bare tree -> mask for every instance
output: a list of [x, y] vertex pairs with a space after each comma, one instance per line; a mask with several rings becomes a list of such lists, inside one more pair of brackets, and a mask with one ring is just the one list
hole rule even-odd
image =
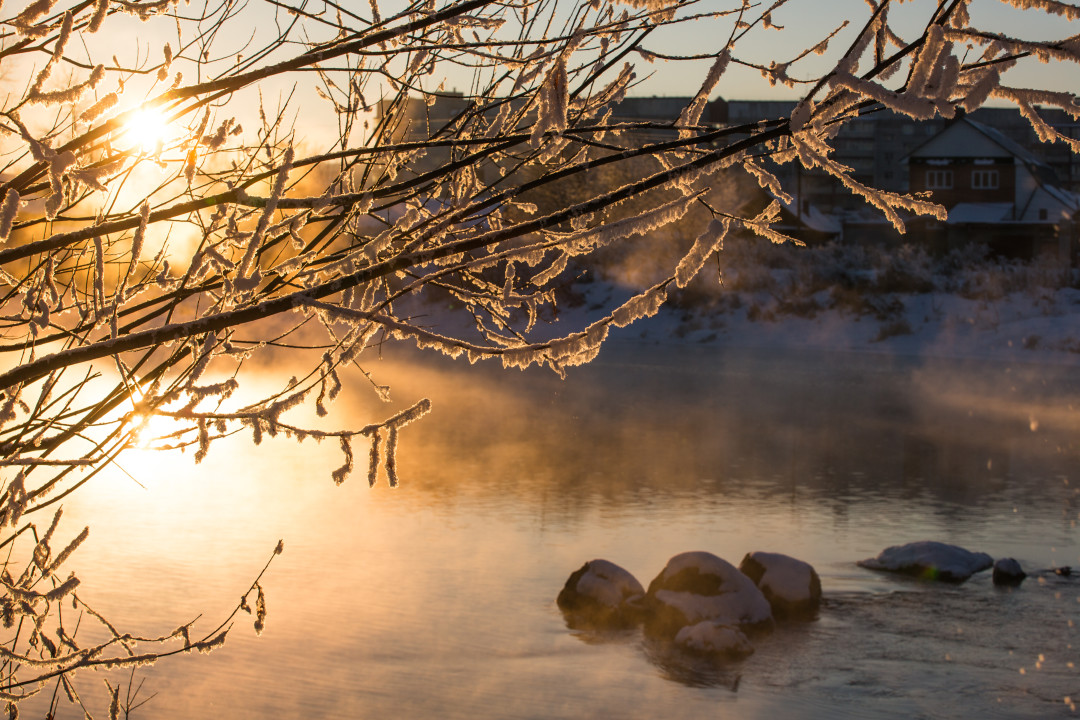
[[[76, 578], [58, 573], [87, 531], [53, 553], [60, 514], [55, 507], [131, 446], [152, 417], [172, 420], [174, 431], [152, 441], [161, 450], [191, 446], [200, 460], [217, 438], [236, 432], [337, 440], [345, 460], [332, 479], [341, 484], [354, 469], [354, 445], [364, 443], [370, 484], [382, 469], [393, 486], [398, 431], [430, 409], [426, 401], [365, 427], [329, 430], [291, 423], [288, 410], [306, 402], [324, 416], [348, 365], [361, 367], [372, 344], [396, 337], [473, 362], [491, 358], [508, 367], [549, 366], [557, 372], [594, 358], [609, 329], [657, 312], [671, 284], [684, 287], [736, 229], [784, 242], [770, 227], [779, 204], [757, 213], [710, 202], [709, 185], [723, 168], [742, 167], [780, 198], [786, 195], [763, 160], [821, 168], [882, 211], [900, 229], [912, 213], [944, 217], [943, 209], [927, 200], [867, 188], [830, 156], [830, 140], [845, 121], [887, 107], [922, 119], [974, 109], [992, 97], [1017, 104], [1044, 141], [1064, 140], [1038, 116], [1039, 103], [1079, 113], [1072, 94], [1005, 86], [1001, 74], [1026, 57], [1076, 63], [1080, 41], [1015, 39], [971, 26], [967, 0], [929, 3], [921, 32], [905, 39], [890, 25], [891, 0], [871, 0], [861, 26], [843, 26], [766, 65], [743, 58], [743, 50], [767, 41], [790, 2], [714, 4], [691, 0], [427, 0], [364, 8], [322, 0], [183, 3], [173, 0], [37, 0], [0, 23], [0, 65], [6, 87], [0, 117], [3, 165], [0, 169], [0, 306], [2, 310], [0, 428], [0, 546], [9, 546], [0, 609], [9, 636], [0, 646], [0, 691], [11, 707], [53, 679], [78, 703], [72, 676], [80, 667], [138, 665], [175, 652], [211, 649], [224, 640], [231, 618], [198, 640], [189, 637], [190, 622], [164, 638], [139, 638], [118, 631], [78, 599]], [[569, 262], [680, 220], [692, 208], [704, 208], [711, 219], [657, 283], [583, 327], [554, 330], [542, 320], [557, 298], [553, 288]], [[792, 115], [732, 128], [703, 122], [702, 112], [727, 68], [750, 66], [802, 96]], [[641, 61], [681, 63], [705, 70], [699, 91], [671, 123], [619, 122], [611, 109], [636, 85]], [[282, 377], [278, 392], [250, 403], [235, 400], [246, 370], [262, 355], [295, 347], [318, 348], [318, 357], [301, 377]], [[674, 56], [653, 38], [706, 22], [716, 29], [712, 45]], [[75, 618], [60, 611], [65, 600], [109, 630], [106, 641], [83, 647], [70, 636]], [[414, 315], [424, 296], [449, 294], [467, 322]], [[1079, 17], [1077, 7], [1052, 0], [1007, 0], [1027, 12]], [[624, 185], [588, 188], [587, 174], [623, 166], [634, 169]], [[573, 201], [538, 212], [534, 200], [570, 184]], [[827, 71], [801, 70], [817, 53], [830, 58]], [[265, 604], [256, 579], [256, 625], [263, 623]], [[123, 705], [112, 687], [114, 718]], [[310, 124], [315, 101], [320, 131]]]

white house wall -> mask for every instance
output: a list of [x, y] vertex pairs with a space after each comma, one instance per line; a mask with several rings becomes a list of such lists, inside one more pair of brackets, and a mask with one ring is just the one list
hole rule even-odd
[[[1015, 193], [1016, 197], [1015, 201], [1017, 213], [1023, 213], [1026, 206], [1034, 205], [1034, 201], [1038, 196], [1046, 194], [1040, 192], [1039, 184], [1026, 165], [1017, 162], [1016, 167], [1016, 186]], [[1017, 219], [1026, 219], [1026, 212], [1025, 216]]]
[[[1068, 220], [1076, 210], [1043, 188], [1039, 187], [1024, 196], [1023, 204], [1017, 204], [1017, 210], [1023, 214], [1017, 219], [1022, 222], [1036, 223], [1041, 222], [1059, 223]], [[1039, 210], [1045, 210], [1045, 215], [1041, 214]]]

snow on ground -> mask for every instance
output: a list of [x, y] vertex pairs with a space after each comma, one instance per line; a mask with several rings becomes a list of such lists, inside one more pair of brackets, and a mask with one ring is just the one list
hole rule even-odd
[[[912, 247], [886, 248], [833, 245], [812, 249], [767, 245], [726, 248], [722, 254], [724, 285], [717, 283], [715, 270], [705, 269], [686, 291], [675, 291], [657, 315], [623, 328], [611, 328], [608, 343], [685, 344], [734, 348], [790, 350], [806, 349], [950, 359], [973, 359], [1080, 367], [1080, 272], [1056, 265], [995, 260], [972, 248], [938, 259]], [[658, 279], [619, 282], [619, 271], [601, 265], [571, 269], [557, 292], [557, 308], [544, 310], [530, 337], [534, 342], [583, 330]], [[456, 304], [443, 300], [416, 309], [421, 321], [428, 316], [440, 331], [486, 344], [474, 327], [472, 313], [440, 311]], [[525, 313], [516, 318], [523, 328]]]
[[[798, 287], [798, 270], [767, 270], [763, 273], [773, 281], [742, 290], [731, 289], [696, 305], [693, 298], [664, 306], [658, 315], [610, 333], [613, 340], [652, 343], [684, 343], [758, 349], [807, 349], [1080, 366], [1080, 291], [1074, 275], [1072, 282], [1048, 281], [1035, 265], [975, 266], [962, 277], [928, 274], [917, 291], [885, 292], [873, 277], [852, 289], [848, 283], [830, 285], [814, 292]], [[631, 294], [616, 284], [597, 281], [579, 287], [585, 302], [580, 307], [561, 312], [561, 320], [581, 323], [587, 313], [591, 321]]]
[[612, 338], [657, 343], [676, 342], [754, 348], [807, 348], [932, 357], [998, 359], [1005, 361], [1037, 362], [1080, 366], [1080, 290], [1064, 289], [1055, 292], [1049, 310], [1045, 302], [1035, 303], [1022, 292], [991, 301], [976, 301], [945, 293], [929, 293], [902, 297], [904, 309], [895, 316], [884, 320], [835, 308], [821, 310], [812, 317], [784, 314], [752, 319], [745, 307], [720, 313], [689, 313], [665, 307], [658, 316], [612, 333]]

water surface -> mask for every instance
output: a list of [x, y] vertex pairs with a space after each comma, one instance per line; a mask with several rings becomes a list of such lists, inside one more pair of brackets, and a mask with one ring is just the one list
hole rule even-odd
[[[337, 447], [269, 440], [257, 449], [244, 437], [217, 445], [197, 468], [188, 456], [133, 458], [125, 465], [147, 489], [116, 473], [68, 505], [65, 523], [91, 522], [91, 538], [72, 562], [85, 581], [80, 593], [120, 626], [141, 634], [165, 632], [202, 613], [196, 627], [208, 630], [231, 609], [281, 537], [287, 547], [265, 578], [269, 614], [262, 638], [243, 615], [225, 647], [212, 655], [171, 659], [143, 672], [143, 694], [158, 693], [141, 712], [145, 717], [470, 718], [711, 717], [762, 718], [1071, 717], [1067, 698], [1080, 697], [1075, 636], [1080, 580], [1044, 574], [1014, 591], [996, 590], [985, 573], [960, 586], [932, 585], [876, 574], [853, 565], [889, 545], [930, 538], [1020, 560], [1028, 570], [1080, 564], [1077, 534], [1080, 372], [1069, 369], [834, 353], [808, 354], [615, 345], [564, 381], [547, 374], [433, 361], [406, 352], [366, 367], [392, 386], [397, 405], [380, 405], [359, 382], [337, 408], [337, 420], [361, 425], [427, 395], [435, 411], [401, 434], [401, 488], [369, 487], [360, 473], [336, 488], [329, 474], [341, 461]], [[568, 630], [553, 600], [568, 576], [585, 561], [599, 556], [623, 565], [647, 585], [671, 555], [705, 549], [737, 564], [747, 551], [786, 552], [814, 564], [822, 578], [826, 601], [815, 623], [779, 627], [745, 662], [717, 666], [663, 653], [633, 632], [604, 636]], [[85, 696], [103, 695], [98, 676], [85, 675]], [[82, 717], [68, 706], [60, 717]]]

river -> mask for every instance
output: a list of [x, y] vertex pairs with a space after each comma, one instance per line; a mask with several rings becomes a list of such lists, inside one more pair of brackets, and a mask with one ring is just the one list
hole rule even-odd
[[[336, 488], [329, 474], [341, 461], [337, 447], [270, 439], [255, 449], [247, 436], [218, 443], [199, 467], [186, 455], [137, 454], [123, 464], [143, 485], [118, 472], [99, 480], [67, 504], [64, 529], [91, 524], [91, 537], [70, 562], [84, 580], [79, 594], [120, 627], [139, 634], [164, 633], [202, 613], [196, 628], [206, 630], [225, 617], [282, 537], [286, 546], [264, 578], [268, 611], [266, 631], [256, 638], [249, 615], [240, 616], [225, 647], [208, 656], [170, 658], [137, 673], [141, 698], [154, 697], [132, 717], [479, 718], [709, 717], [756, 718], [1039, 718], [1072, 716], [1071, 698], [1080, 698], [1075, 622], [1080, 611], [1080, 579], [1043, 573], [1014, 590], [995, 589], [986, 572], [959, 586], [925, 583], [873, 573], [854, 564], [890, 545], [929, 538], [1019, 560], [1028, 571], [1080, 564], [1076, 522], [1080, 508], [1080, 370], [825, 352], [797, 353], [612, 344], [591, 364], [560, 380], [549, 373], [509, 371], [393, 353], [365, 368], [391, 384], [398, 405], [381, 406], [356, 377], [334, 416], [361, 425], [427, 395], [434, 412], [400, 434], [400, 488], [368, 487], [360, 472]], [[634, 631], [605, 636], [568, 629], [553, 600], [568, 576], [586, 560], [603, 557], [626, 567], [646, 586], [672, 554], [705, 549], [736, 564], [750, 550], [787, 553], [812, 563], [821, 576], [825, 602], [815, 622], [780, 626], [743, 662], [719, 664], [665, 655]], [[98, 674], [79, 679], [85, 698], [105, 698]], [[83, 715], [62, 702], [60, 718]]]

